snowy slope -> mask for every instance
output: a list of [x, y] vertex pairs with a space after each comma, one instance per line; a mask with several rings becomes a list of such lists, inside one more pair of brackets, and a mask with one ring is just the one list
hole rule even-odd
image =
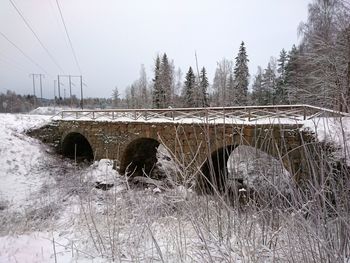
[[32, 192], [39, 190], [43, 181], [42, 174], [38, 175], [35, 171], [36, 164], [43, 161], [43, 151], [45, 151], [44, 147], [33, 139], [23, 134], [24, 130], [30, 127], [43, 124], [45, 122], [49, 119], [48, 117], [38, 116], [17, 115], [7, 114], [0, 114], [0, 137], [2, 138], [0, 148], [0, 167], [2, 168], [0, 171], [0, 199], [3, 202], [9, 202], [9, 207], [16, 208], [27, 199]]
[[350, 117], [343, 118], [316, 118], [312, 120], [306, 121], [304, 124], [303, 129], [308, 130], [314, 133], [319, 141], [329, 143], [333, 145], [339, 149], [335, 154], [336, 154], [338, 158], [346, 158], [347, 164], [350, 165]]
[[[74, 191], [76, 178], [72, 180], [64, 180], [69, 175], [72, 179], [77, 169], [69, 163], [50, 153], [50, 149], [36, 140], [25, 135], [24, 130], [49, 122], [50, 116], [0, 114], [0, 135], [2, 139], [0, 146], [0, 234], [0, 262], [54, 262], [53, 238], [56, 237], [62, 245], [67, 243], [60, 235], [67, 225], [63, 227], [52, 226], [60, 217], [59, 213], [64, 214], [65, 208], [62, 204], [62, 200], [67, 199], [72, 195], [69, 191]], [[101, 162], [85, 170], [86, 176], [95, 177], [92, 181], [104, 179], [110, 174], [114, 176], [116, 171], [112, 171], [111, 166], [108, 162]], [[73, 258], [70, 251], [66, 253], [64, 248], [56, 244], [56, 253], [60, 258], [60, 262], [70, 262]], [[71, 221], [72, 214], [60, 219], [64, 221]], [[74, 203], [67, 202], [69, 212]], [[85, 257], [80, 257], [78, 261], [83, 261]], [[59, 181], [66, 182], [63, 186]], [[68, 183], [73, 185], [70, 190]], [[63, 192], [59, 187], [65, 187]]]

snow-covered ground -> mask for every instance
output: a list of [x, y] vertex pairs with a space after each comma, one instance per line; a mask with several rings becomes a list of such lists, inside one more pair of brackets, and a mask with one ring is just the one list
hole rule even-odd
[[[65, 221], [65, 212], [75, 205], [68, 200], [72, 195], [69, 191], [74, 191], [77, 186], [73, 184], [78, 178], [72, 179], [76, 174], [77, 167], [73, 166], [70, 162], [65, 161], [52, 154], [50, 149], [36, 140], [26, 136], [23, 132], [28, 128], [41, 125], [49, 120], [51, 116], [43, 115], [0, 114], [0, 134], [2, 141], [0, 148], [0, 235], [0, 262], [54, 262], [53, 240], [57, 236], [56, 253], [57, 257], [64, 258], [64, 262], [70, 262], [74, 257], [57, 244], [67, 244], [62, 235], [62, 231], [71, 231], [63, 225], [58, 225], [59, 219]], [[102, 166], [86, 167], [84, 175], [99, 178], [102, 173], [104, 177], [115, 174], [105, 162], [101, 162]], [[56, 187], [65, 187], [64, 191]]]
[[[277, 228], [261, 228], [256, 214], [248, 216], [227, 207], [213, 197], [200, 196], [182, 186], [177, 186], [164, 190], [152, 185], [145, 187], [131, 187], [126, 179], [120, 176], [112, 169], [113, 163], [107, 159], [91, 164], [76, 164], [52, 153], [49, 147], [23, 133], [28, 128], [40, 125], [50, 120], [50, 116], [42, 115], [0, 114], [0, 158], [0, 262], [159, 262], [288, 262], [288, 258], [293, 256], [295, 262], [313, 252], [304, 251], [303, 240], [308, 242], [308, 238], [304, 237], [305, 228], [287, 229], [296, 225], [292, 218], [286, 216], [284, 225]], [[241, 174], [249, 185], [260, 179], [251, 175], [254, 167], [241, 159], [242, 153], [235, 151], [231, 158], [234, 164], [230, 165], [232, 173]], [[167, 153], [160, 147], [158, 158], [163, 159], [162, 166], [168, 171], [174, 169], [167, 158], [161, 158]], [[110, 184], [112, 188], [106, 191], [95, 186], [102, 183]], [[285, 184], [286, 173], [280, 166], [281, 184]], [[269, 242], [276, 242], [274, 246], [268, 246]], [[344, 144], [344, 140], [339, 140], [338, 144]], [[330, 125], [332, 131], [338, 129]], [[324, 129], [324, 133], [328, 135], [328, 130]], [[314, 129], [310, 122], [309, 129]]]

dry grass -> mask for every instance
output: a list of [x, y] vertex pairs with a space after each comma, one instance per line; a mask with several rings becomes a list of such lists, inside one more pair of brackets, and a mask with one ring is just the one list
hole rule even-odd
[[[259, 188], [247, 187], [230, 195], [224, 194], [236, 188], [231, 188], [222, 194], [216, 193], [210, 195], [200, 194], [171, 180], [172, 176], [168, 174], [167, 178], [172, 182], [164, 185], [160, 188], [155, 184], [146, 184], [147, 188], [134, 188], [125, 182], [125, 189], [121, 191], [112, 190], [99, 195], [100, 206], [96, 208], [95, 202], [96, 196], [86, 196], [81, 201], [81, 212], [80, 223], [89, 231], [91, 248], [95, 249], [97, 255], [102, 256], [114, 261], [151, 262], [155, 261], [170, 262], [349, 262], [350, 258], [349, 234], [350, 230], [350, 188], [348, 168], [342, 160], [335, 160], [327, 148], [320, 144], [311, 145], [303, 145], [307, 158], [309, 176], [306, 180], [296, 183], [290, 180], [286, 190], [285, 185], [281, 188], [280, 181], [270, 179], [290, 176], [281, 167], [270, 169], [275, 162], [262, 161], [260, 156], [253, 165], [247, 165], [247, 175], [258, 174], [259, 182], [265, 182]], [[182, 165], [176, 162], [177, 172], [184, 171]], [[119, 177], [119, 184], [123, 184], [124, 177]], [[248, 157], [254, 159], [256, 155]]]

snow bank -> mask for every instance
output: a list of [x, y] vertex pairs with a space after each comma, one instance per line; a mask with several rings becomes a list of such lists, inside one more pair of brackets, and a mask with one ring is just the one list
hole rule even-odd
[[87, 169], [86, 174], [86, 179], [93, 182], [97, 182], [107, 184], [114, 184], [115, 180], [118, 175], [117, 171], [113, 168], [113, 160], [103, 159], [102, 160], [96, 161]]
[[349, 156], [350, 150], [350, 118], [346, 117], [341, 118], [317, 118], [310, 120], [306, 121], [302, 129], [309, 131], [315, 134], [318, 140], [322, 142], [329, 143], [339, 148], [337, 152], [335, 152], [336, 157], [341, 158], [346, 158], [347, 164], [350, 165], [350, 160]]
[[42, 117], [22, 115], [18, 114], [14, 115], [10, 114], [0, 114], [0, 136], [2, 139], [0, 146], [0, 167], [2, 168], [0, 171], [0, 200], [5, 200], [11, 208], [17, 207], [27, 199], [31, 193], [39, 190], [42, 184], [42, 177], [35, 172], [35, 164], [44, 162], [43, 156], [44, 148], [40, 146], [37, 141], [23, 134], [24, 130], [34, 126], [39, 126], [46, 122], [49, 119], [46, 117]]
[[29, 114], [34, 115], [55, 115], [59, 113], [63, 110], [71, 110], [71, 108], [65, 107], [55, 107], [50, 106], [46, 107], [39, 107], [31, 111]]

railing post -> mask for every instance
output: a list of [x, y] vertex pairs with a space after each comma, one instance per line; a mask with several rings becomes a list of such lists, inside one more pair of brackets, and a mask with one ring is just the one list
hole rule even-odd
[[137, 120], [137, 113], [135, 109], [134, 112], [134, 120]]
[[223, 122], [225, 125], [226, 121], [226, 116], [225, 111], [225, 107], [223, 107]]
[[63, 120], [64, 116], [64, 111], [62, 111], [61, 113], [61, 117]]
[[209, 123], [209, 117], [208, 114], [209, 116], [208, 110], [209, 109], [205, 108], [205, 117], [206, 123]]
[[92, 119], [95, 119], [95, 112], [93, 110], [92, 115]]
[[115, 116], [114, 115], [114, 111], [112, 111], [112, 120], [114, 120]]
[[172, 109], [171, 114], [172, 119], [174, 122], [175, 118], [174, 115], [174, 111]]
[[307, 107], [303, 106], [303, 120], [306, 120], [306, 114], [307, 116], [306, 112], [306, 108]]
[[76, 113], [76, 119], [78, 119], [78, 110]]
[[250, 123], [251, 117], [251, 110], [249, 107], [248, 112], [248, 120]]

